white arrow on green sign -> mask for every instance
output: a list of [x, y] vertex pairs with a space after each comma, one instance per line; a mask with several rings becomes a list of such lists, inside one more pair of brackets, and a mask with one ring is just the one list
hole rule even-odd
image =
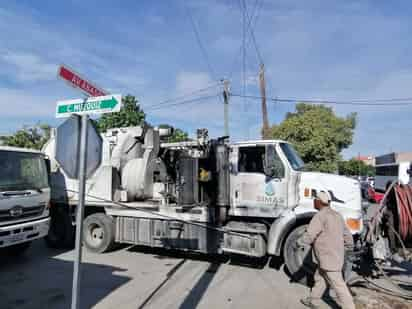
[[56, 113], [56, 117], [59, 118], [69, 117], [72, 114], [97, 114], [117, 112], [120, 111], [121, 105], [121, 95], [107, 95], [105, 96], [96, 97], [92, 97], [85, 99], [78, 99], [62, 101], [57, 101]]

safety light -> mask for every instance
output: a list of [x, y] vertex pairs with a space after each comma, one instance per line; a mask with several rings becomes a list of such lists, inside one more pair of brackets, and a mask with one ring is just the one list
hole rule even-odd
[[348, 218], [347, 220], [346, 218], [346, 223], [347, 227], [351, 230], [359, 231], [361, 227], [361, 221], [360, 219]]

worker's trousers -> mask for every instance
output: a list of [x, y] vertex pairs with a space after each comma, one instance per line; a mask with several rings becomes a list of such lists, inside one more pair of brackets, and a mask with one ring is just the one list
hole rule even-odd
[[311, 300], [314, 305], [320, 306], [322, 296], [326, 290], [327, 286], [333, 289], [337, 295], [338, 301], [342, 309], [355, 309], [355, 307], [353, 299], [340, 271], [326, 271], [318, 268], [315, 274], [314, 280], [315, 284], [311, 292]]

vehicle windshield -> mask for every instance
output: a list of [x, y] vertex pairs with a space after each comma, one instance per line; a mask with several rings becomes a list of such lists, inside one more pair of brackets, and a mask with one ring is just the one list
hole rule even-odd
[[44, 158], [39, 154], [14, 151], [8, 151], [0, 150], [0, 192], [9, 191], [36, 190], [42, 189], [48, 187], [48, 180], [46, 164]]
[[291, 166], [294, 170], [302, 170], [304, 167], [304, 163], [292, 145], [285, 143], [280, 143], [280, 146], [283, 152], [287, 158]]

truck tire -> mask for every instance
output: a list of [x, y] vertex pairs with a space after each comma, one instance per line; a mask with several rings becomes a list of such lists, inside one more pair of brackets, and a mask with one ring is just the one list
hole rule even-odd
[[74, 247], [74, 242], [75, 230], [73, 226], [71, 221], [70, 214], [62, 207], [56, 206], [55, 208], [51, 208], [51, 220], [49, 232], [47, 236], [45, 237], [45, 241], [48, 247], [53, 248], [61, 249]]
[[11, 255], [15, 256], [19, 256], [23, 254], [30, 246], [31, 245], [31, 241], [27, 242], [26, 242], [13, 245], [8, 248], [6, 248], [6, 251]]
[[89, 216], [84, 220], [83, 233], [83, 243], [89, 251], [97, 253], [103, 253], [109, 251], [114, 248], [115, 244], [115, 226], [113, 218], [102, 213], [96, 213]]
[[283, 251], [284, 258], [287, 269], [293, 281], [301, 283], [307, 285], [313, 285], [313, 275], [316, 269], [316, 265], [312, 259], [311, 248], [307, 245], [303, 245], [299, 244], [298, 240], [302, 238], [303, 235], [306, 231], [308, 225], [301, 225], [292, 230], [292, 231], [288, 236], [284, 244]]

